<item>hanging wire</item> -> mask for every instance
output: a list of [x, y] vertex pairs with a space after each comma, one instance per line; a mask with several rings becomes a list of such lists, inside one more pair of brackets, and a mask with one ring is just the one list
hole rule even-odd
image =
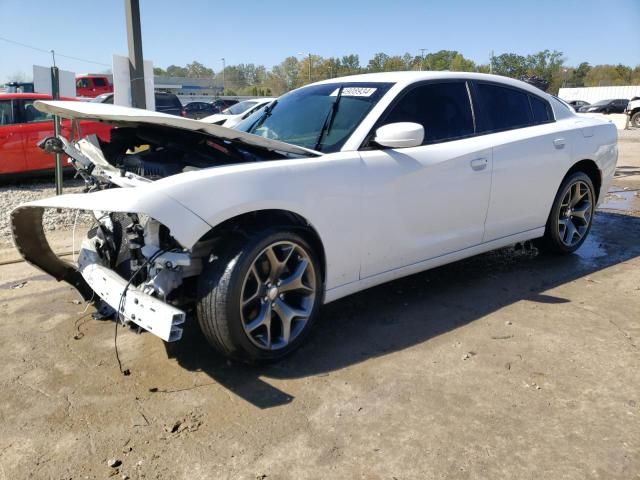
[[[88, 63], [99, 65], [107, 67], [111, 67], [111, 65], [104, 63], [73, 56], [56, 53], [52, 50], [48, 50], [40, 48], [0, 36], [0, 40], [9, 43], [23, 47], [27, 48], [47, 54], [78, 61]], [[55, 62], [55, 56], [54, 57], [54, 64]]]

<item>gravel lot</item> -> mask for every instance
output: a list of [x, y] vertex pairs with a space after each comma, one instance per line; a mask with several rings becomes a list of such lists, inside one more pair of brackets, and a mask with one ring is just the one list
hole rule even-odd
[[[55, 195], [55, 183], [32, 181], [17, 184], [0, 186], [0, 230], [0, 247], [12, 244], [10, 220], [10, 213], [14, 208], [23, 203]], [[44, 218], [45, 231], [65, 230], [72, 228], [77, 214], [70, 210], [64, 210], [46, 209]], [[63, 193], [81, 193], [84, 187], [82, 182], [65, 179]], [[90, 224], [93, 217], [88, 213], [79, 213], [77, 218], [78, 224]]]

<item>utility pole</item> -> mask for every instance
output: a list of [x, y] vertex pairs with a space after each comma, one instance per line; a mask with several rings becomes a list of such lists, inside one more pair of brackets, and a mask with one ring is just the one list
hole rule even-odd
[[420, 49], [421, 53], [421, 61], [419, 67], [419, 71], [422, 71], [422, 66], [424, 62], [425, 56], [425, 51], [427, 51], [427, 49], [422, 48]]
[[494, 56], [494, 52], [492, 49], [491, 53], [490, 62], [490, 73], [493, 74], [493, 64]]
[[309, 83], [311, 83], [311, 64], [312, 60], [311, 53], [308, 53], [308, 58], [309, 66], [308, 71]]
[[[53, 66], [51, 68], [51, 76], [52, 96], [53, 100], [59, 100], [60, 95], [59, 80], [59, 71], [55, 61], [55, 54], [54, 50], [51, 50]], [[56, 195], [61, 195], [63, 190], [62, 159], [62, 155], [59, 153], [55, 153], [55, 181]], [[60, 117], [56, 115], [53, 116], [54, 135], [57, 139], [60, 135], [61, 131], [61, 126]]]
[[223, 67], [222, 74], [222, 95], [224, 95], [225, 85], [225, 73], [226, 67], [225, 63], [225, 59], [224, 57], [222, 59], [221, 58]]
[[136, 108], [146, 109], [146, 105], [143, 58], [140, 19], [139, 0], [124, 0], [127, 32], [128, 46], [130, 70], [131, 96], [132, 106]]

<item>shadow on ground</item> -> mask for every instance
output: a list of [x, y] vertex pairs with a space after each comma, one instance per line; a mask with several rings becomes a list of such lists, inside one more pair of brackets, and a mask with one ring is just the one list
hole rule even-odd
[[474, 321], [508, 305], [523, 300], [545, 303], [568, 303], [569, 299], [555, 297], [544, 292], [565, 283], [640, 256], [640, 218], [608, 212], [598, 212], [590, 235], [584, 245], [571, 256], [552, 256], [508, 248], [481, 255], [376, 287], [324, 306], [311, 334], [304, 346], [295, 353], [276, 364], [256, 367], [232, 364], [213, 353], [195, 329], [181, 342], [167, 345], [169, 355], [188, 370], [205, 372], [215, 381], [259, 408], [267, 408], [292, 402], [292, 397], [265, 382], [261, 378], [295, 378], [320, 375], [376, 357], [407, 348]]

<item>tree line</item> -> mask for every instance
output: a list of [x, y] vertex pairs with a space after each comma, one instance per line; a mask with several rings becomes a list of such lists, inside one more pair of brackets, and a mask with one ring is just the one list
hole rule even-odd
[[300, 58], [291, 55], [270, 69], [263, 65], [247, 64], [230, 65], [217, 72], [196, 61], [183, 66], [171, 65], [165, 69], [157, 67], [154, 71], [155, 75], [196, 78], [210, 78], [213, 85], [222, 85], [224, 79], [224, 93], [230, 95], [279, 95], [312, 82], [342, 76], [362, 73], [409, 70], [441, 70], [492, 73], [515, 78], [534, 77], [548, 83], [548, 92], [556, 94], [561, 87], [578, 87], [622, 85], [640, 85], [640, 65], [633, 67], [622, 65], [592, 65], [585, 61], [574, 67], [566, 65], [563, 53], [555, 50], [545, 50], [529, 55], [506, 53], [491, 56], [489, 63], [477, 64], [456, 50], [441, 50], [424, 55], [390, 55], [381, 52], [374, 55], [366, 65], [362, 65], [357, 54], [326, 58], [318, 55], [310, 54]]

